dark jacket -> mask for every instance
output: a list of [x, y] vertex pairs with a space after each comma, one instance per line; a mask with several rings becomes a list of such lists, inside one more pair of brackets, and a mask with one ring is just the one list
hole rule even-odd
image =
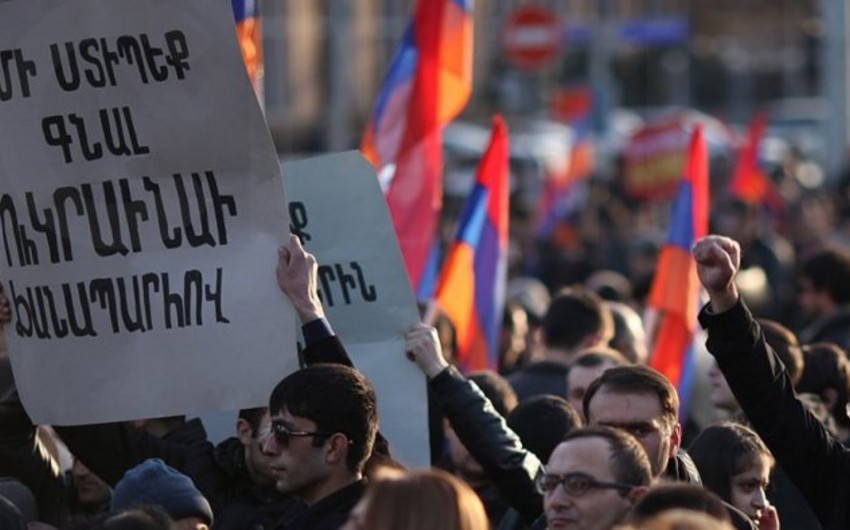
[[363, 496], [366, 486], [366, 480], [362, 479], [327, 496], [314, 504], [292, 513], [285, 517], [275, 529], [279, 530], [337, 530], [345, 524], [350, 512]]
[[531, 364], [515, 372], [507, 377], [520, 402], [524, 401], [531, 397], [543, 394], [549, 394], [567, 398], [567, 368], [565, 364], [549, 360], [542, 360]]
[[801, 344], [810, 344], [818, 342], [829, 342], [837, 345], [846, 351], [850, 346], [850, 306], [842, 306], [833, 313], [822, 317], [812, 322], [801, 331], [798, 336]]
[[518, 437], [510, 429], [486, 397], [475, 384], [467, 380], [453, 367], [449, 367], [429, 381], [429, 390], [461, 441], [495, 484], [509, 504], [519, 512], [523, 520], [530, 524], [542, 513], [542, 498], [535, 488], [534, 480], [544, 467], [537, 457], [523, 447]]
[[791, 381], [782, 363], [765, 341], [763, 333], [744, 303], [740, 301], [736, 306], [720, 314], [713, 314], [707, 305], [700, 313], [700, 322], [708, 332], [707, 348], [714, 356], [730, 387], [754, 429], [762, 438], [776, 459], [810, 504], [825, 530], [844, 530], [850, 527], [850, 456], [847, 449], [837, 440], [833, 438], [821, 423], [795, 395]]

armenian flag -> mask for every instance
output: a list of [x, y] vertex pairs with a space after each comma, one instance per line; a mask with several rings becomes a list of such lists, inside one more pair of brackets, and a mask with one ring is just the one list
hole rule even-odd
[[775, 213], [781, 209], [782, 201], [771, 180], [758, 166], [758, 148], [766, 128], [767, 117], [763, 110], [755, 114], [750, 124], [747, 137], [738, 154], [738, 158], [729, 189], [732, 197], [751, 205], [763, 205]]
[[649, 364], [664, 375], [676, 386], [683, 402], [687, 399], [693, 375], [694, 337], [697, 327], [700, 286], [695, 263], [690, 252], [695, 241], [707, 234], [708, 224], [709, 183], [708, 176], [708, 156], [701, 126], [697, 126], [691, 135], [684, 170], [673, 205], [667, 240], [662, 249], [648, 299], [647, 305], [659, 318]]
[[411, 20], [383, 82], [362, 141], [361, 150], [377, 169], [411, 284], [417, 291], [430, 254], [434, 246], [442, 200], [441, 171], [442, 167], [441, 128], [459, 114], [468, 100], [471, 90], [472, 60], [472, 0], [417, 0]]
[[457, 342], [457, 365], [464, 370], [495, 369], [498, 361], [498, 340], [504, 301], [507, 268], [509, 175], [507, 130], [502, 120], [498, 115], [494, 120], [492, 134], [488, 148], [477, 171], [474, 187], [465, 204], [456, 236], [442, 269], [435, 297], [437, 306], [446, 314], [455, 327]]

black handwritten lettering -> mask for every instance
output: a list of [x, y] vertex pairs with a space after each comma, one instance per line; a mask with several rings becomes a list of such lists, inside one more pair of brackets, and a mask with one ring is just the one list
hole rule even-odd
[[298, 237], [302, 245], [311, 240], [311, 236], [303, 229], [307, 227], [308, 221], [306, 207], [302, 202], [294, 201], [289, 203], [290, 229], [291, 232]]
[[[320, 283], [319, 296], [323, 303], [332, 308], [340, 301], [334, 297], [334, 292], [341, 294], [341, 304], [350, 305], [356, 301], [353, 295], [359, 295], [360, 299], [366, 302], [373, 302], [377, 300], [377, 292], [375, 286], [367, 283], [362, 266], [357, 261], [350, 261], [348, 265], [340, 264], [323, 265], [318, 267], [318, 275]], [[355, 271], [350, 274], [349, 269]]]
[[136, 75], [141, 83], [163, 82], [173, 78], [180, 80], [184, 79], [190, 67], [188, 62], [189, 50], [185, 35], [180, 30], [164, 33], [165, 46], [160, 46], [152, 42], [151, 36], [147, 34], [133, 35], [121, 35], [114, 40], [91, 37], [75, 42], [54, 43], [49, 46], [54, 71], [57, 83], [64, 91], [75, 91], [81, 88], [83, 81], [93, 88], [116, 87], [121, 77], [116, 74], [116, 70], [123, 67]]
[[21, 96], [25, 98], [30, 97], [31, 93], [29, 83], [31, 78], [36, 76], [37, 70], [35, 62], [24, 58], [23, 53], [21, 49], [12, 49], [10, 50], [0, 50], [0, 102], [10, 101], [15, 95], [16, 91], [14, 85], [16, 80], [18, 90]]
[[[40, 264], [43, 258], [53, 264], [73, 261], [81, 242], [90, 242], [90, 251], [101, 257], [120, 256], [156, 249], [156, 238], [143, 241], [141, 233], [149, 222], [155, 227], [163, 248], [174, 249], [183, 246], [198, 247], [228, 245], [228, 222], [238, 211], [235, 196], [221, 193], [214, 171], [202, 171], [185, 175], [176, 173], [163, 185], [146, 176], [132, 180], [125, 178], [58, 188], [48, 195], [27, 191], [23, 193], [25, 204], [18, 206], [12, 194], [0, 194], [0, 234], [3, 244], [0, 248], [9, 267], [23, 267]], [[169, 220], [166, 205], [176, 201], [179, 213]]]
[[[137, 156], [150, 154], [150, 147], [141, 144], [138, 137], [130, 108], [125, 106], [120, 108], [99, 109], [99, 123], [94, 124], [75, 114], [46, 116], [42, 121], [42, 132], [47, 145], [61, 148], [65, 164], [74, 162], [74, 154], [77, 150], [85, 160], [90, 161], [102, 159], [107, 152], [114, 156]], [[72, 150], [72, 145], [77, 146], [76, 150]], [[105, 142], [106, 153], [103, 146]]]
[[[116, 334], [141, 333], [156, 329], [162, 330], [218, 324], [229, 324], [230, 320], [225, 315], [222, 293], [223, 271], [218, 268], [208, 273], [193, 269], [180, 273], [153, 272], [126, 277], [96, 278], [88, 282], [64, 283], [57, 287], [42, 285], [21, 287], [16, 281], [9, 280], [9, 291], [16, 319], [15, 332], [20, 337], [44, 340], [68, 337], [91, 337], [106, 333]], [[96, 330], [94, 322], [100, 314], [106, 321], [105, 329]]]

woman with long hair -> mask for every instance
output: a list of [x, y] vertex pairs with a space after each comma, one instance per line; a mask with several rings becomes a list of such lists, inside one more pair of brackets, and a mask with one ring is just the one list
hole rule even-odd
[[699, 471], [704, 486], [749, 517], [762, 529], [777, 530], [779, 526], [776, 511], [767, 501], [765, 491], [768, 486], [770, 473], [774, 463], [774, 458], [759, 436], [751, 429], [741, 424], [727, 422], [708, 427], [694, 440], [688, 451]]

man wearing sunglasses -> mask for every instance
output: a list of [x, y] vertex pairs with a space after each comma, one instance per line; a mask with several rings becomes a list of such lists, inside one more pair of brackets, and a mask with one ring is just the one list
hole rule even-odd
[[307, 530], [335, 529], [344, 525], [350, 511], [362, 496], [365, 486], [363, 475], [364, 465], [372, 451], [377, 431], [377, 408], [374, 390], [364, 376], [352, 368], [340, 365], [320, 364], [304, 368], [289, 375], [276, 386], [270, 397], [271, 429], [263, 438], [262, 449], [268, 457], [278, 491], [300, 498], [306, 506], [285, 517], [278, 528], [288, 530]]
[[599, 426], [580, 429], [569, 433], [553, 452], [546, 467], [545, 473], [539, 476], [536, 482], [538, 490], [543, 496], [545, 517], [538, 520], [532, 528], [553, 530], [562, 529], [607, 530], [622, 520], [645, 493], [652, 482], [650, 463], [645, 452], [634, 438], [617, 429]]

